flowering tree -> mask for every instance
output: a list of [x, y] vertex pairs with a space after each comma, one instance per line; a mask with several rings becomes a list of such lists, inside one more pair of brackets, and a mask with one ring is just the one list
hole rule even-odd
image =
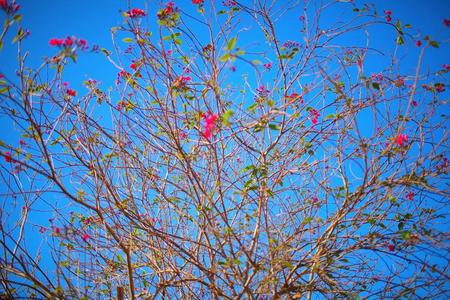
[[[6, 20], [0, 40], [4, 46], [9, 32], [18, 32], [13, 39], [18, 49], [18, 70], [0, 79], [0, 108], [2, 125], [16, 133], [18, 139], [1, 141], [1, 176], [3, 184], [1, 205], [1, 297], [80, 299], [113, 297], [181, 299], [352, 298], [365, 297], [392, 298], [448, 295], [448, 249], [446, 228], [448, 204], [448, 170], [445, 101], [448, 65], [430, 70], [423, 58], [427, 51], [438, 51], [439, 42], [421, 34], [411, 25], [403, 25], [392, 11], [377, 12], [376, 8], [347, 1], [272, 1], [224, 1], [220, 3], [193, 0], [189, 4], [162, 3], [155, 11], [130, 7], [123, 12], [123, 24], [112, 29], [116, 47], [109, 49], [89, 46], [88, 41], [72, 36], [50, 39], [49, 46], [55, 53], [36, 68], [27, 67], [22, 42], [29, 34], [22, 27], [17, 3], [3, 0], [0, 5]], [[89, 50], [117, 67], [116, 85], [110, 89], [102, 87], [100, 78], [87, 80], [83, 92], [65, 81], [64, 67], [75, 62]], [[415, 49], [413, 68], [402, 65], [403, 50]], [[382, 46], [377, 41], [378, 27], [388, 33]], [[150, 32], [148, 26], [157, 22], [157, 30]], [[285, 32], [287, 24], [296, 31]]]

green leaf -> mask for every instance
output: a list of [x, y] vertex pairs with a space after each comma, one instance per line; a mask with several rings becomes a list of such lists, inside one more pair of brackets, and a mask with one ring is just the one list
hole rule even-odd
[[374, 89], [379, 90], [380, 90], [380, 86], [379, 83], [375, 82], [373, 82], [372, 85]]
[[401, 35], [403, 34], [402, 29], [401, 23], [400, 20], [397, 20], [396, 24], [395, 25]]
[[230, 124], [231, 124], [229, 120], [232, 115], [234, 114], [233, 110], [229, 110], [225, 111], [225, 112], [222, 117], [222, 121], [225, 126], [230, 126]]
[[306, 217], [304, 220], [303, 218], [302, 224], [307, 224], [312, 223], [310, 222], [314, 219], [310, 216]]
[[227, 53], [225, 54], [219, 58], [219, 61], [224, 62], [228, 61], [230, 57], [230, 55], [231, 54]]
[[255, 65], [261, 65], [262, 63], [260, 60], [256, 59], [254, 60], [252, 60], [252, 64]]
[[254, 170], [256, 167], [254, 165], [250, 165], [248, 166], [247, 166], [240, 171], [243, 173], [244, 173], [250, 170]]
[[273, 130], [279, 130], [282, 128], [280, 126], [273, 124], [269, 124], [269, 128]]
[[404, 39], [402, 35], [399, 35], [396, 40], [396, 43], [399, 45], [403, 45], [404, 43]]
[[109, 51], [105, 48], [101, 48], [101, 51], [107, 56], [108, 56], [112, 53]]
[[231, 38], [228, 42], [227, 46], [227, 50], [230, 51], [234, 48], [237, 38], [235, 37]]
[[133, 42], [133, 39], [129, 37], [126, 37], [121, 40], [126, 43], [130, 43]]
[[4, 87], [0, 89], [0, 94], [2, 94], [6, 93], [9, 89], [9, 87]]
[[404, 240], [408, 239], [410, 235], [410, 232], [408, 231], [403, 231], [401, 235], [401, 238]]
[[20, 15], [15, 15], [13, 18], [13, 20], [17, 22], [21, 20], [22, 18], [22, 16]]
[[256, 103], [255, 103], [251, 105], [247, 108], [247, 111], [254, 112], [254, 111], [256, 108], [258, 104]]
[[437, 48], [439, 48], [439, 43], [435, 41], [430, 41], [429, 43], [432, 47]]

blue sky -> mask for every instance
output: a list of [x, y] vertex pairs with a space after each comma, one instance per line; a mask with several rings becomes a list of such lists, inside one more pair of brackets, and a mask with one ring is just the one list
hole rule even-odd
[[[113, 45], [111, 39], [110, 27], [121, 25], [123, 18], [119, 11], [127, 11], [130, 7], [151, 8], [148, 20], [154, 28], [156, 21], [155, 12], [161, 2], [153, 1], [132, 1], [129, 7], [127, 1], [96, 0], [82, 1], [63, 0], [59, 1], [47, 0], [43, 1], [20, 1], [23, 26], [30, 29], [31, 34], [24, 43], [24, 47], [30, 51], [28, 66], [37, 67], [45, 56], [52, 56], [57, 50], [49, 46], [49, 39], [54, 38], [62, 38], [70, 36], [86, 39], [90, 46], [95, 44], [111, 50]], [[392, 10], [394, 20], [400, 18], [403, 24], [410, 23], [415, 28], [412, 33], [424, 35], [428, 34], [434, 39], [441, 42], [449, 38], [450, 28], [446, 28], [442, 23], [443, 19], [450, 19], [450, 1], [428, 1], [384, 0], [386, 1], [375, 1], [381, 15], [384, 9]], [[101, 82], [104, 90], [113, 85], [118, 71], [101, 53], [85, 53], [80, 56], [76, 64], [70, 64], [65, 70], [64, 77], [81, 95], [86, 91], [81, 83], [91, 77]], [[0, 72], [13, 79], [17, 63], [15, 46], [6, 44], [0, 54]], [[425, 60], [427, 67], [436, 68], [445, 63], [450, 64], [449, 49], [448, 44], [442, 43], [440, 49], [429, 48], [426, 53]], [[389, 51], [394, 51], [393, 32], [385, 32], [386, 28], [380, 29], [373, 27], [373, 43], [381, 47], [385, 44]], [[419, 49], [415, 47], [412, 40], [408, 40], [407, 45], [401, 49], [411, 64], [402, 65], [409, 74], [414, 67]], [[288, 21], [280, 24], [280, 36], [286, 39], [296, 40], [291, 35], [298, 36], [298, 31], [292, 31], [292, 22]], [[0, 130], [3, 140], [16, 142], [17, 138], [17, 133], [10, 130], [10, 126], [1, 126]], [[174, 1], [181, 9], [196, 12], [190, 0]], [[376, 70], [379, 66], [372, 64], [366, 67]], [[118, 38], [121, 48], [126, 46]], [[253, 42], [248, 39], [238, 43]], [[0, 12], [0, 20], [5, 15]], [[245, 4], [253, 1], [241, 1]], [[292, 12], [293, 19], [297, 13]], [[327, 17], [332, 20], [333, 14]], [[358, 6], [360, 1], [355, 1]], [[4, 121], [0, 117], [0, 123]]]

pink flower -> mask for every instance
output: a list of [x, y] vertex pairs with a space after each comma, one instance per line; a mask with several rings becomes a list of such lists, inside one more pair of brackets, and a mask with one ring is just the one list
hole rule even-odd
[[223, 5], [228, 7], [235, 6], [237, 4], [236, 1], [230, 0], [224, 0], [226, 1], [222, 1], [222, 3]]
[[295, 92], [294, 92], [290, 95], [285, 96], [290, 99], [292, 101], [300, 100], [299, 101], [300, 103], [304, 103], [302, 96], [303, 95], [300, 95]]
[[4, 75], [0, 73], [0, 79], [4, 78]]
[[10, 152], [4, 152], [4, 160], [9, 163], [10, 162], [12, 162], [13, 161], [12, 156]]
[[395, 246], [393, 244], [389, 244], [388, 247], [389, 251], [393, 252], [395, 250]]
[[415, 43], [417, 47], [419, 47], [423, 44], [422, 43], [419, 39], [418, 41], [415, 42], [417, 43]]
[[391, 22], [392, 20], [392, 16], [391, 18], [392, 12], [391, 10], [386, 10], [385, 12], [384, 10], [385, 16], [385, 18], [387, 22]]
[[317, 110], [313, 109], [309, 110], [312, 120], [311, 120], [314, 126], [315, 125], [318, 123], [318, 118], [320, 115]]
[[264, 98], [269, 96], [270, 92], [269, 90], [265, 88], [265, 86], [261, 85], [263, 86], [259, 86], [256, 90], [258, 92], [258, 96]]
[[59, 39], [54, 38], [50, 39], [49, 44], [52, 46], [62, 46], [64, 42], [63, 39]]
[[130, 17], [132, 18], [141, 17], [145, 16], [146, 14], [144, 10], [137, 8], [133, 8], [132, 10], [127, 12], [126, 14]]
[[58, 227], [53, 227], [53, 234], [55, 235], [59, 235], [61, 233], [61, 229]]
[[0, 0], [0, 7], [2, 7], [5, 11], [8, 5], [7, 0]]
[[77, 46], [82, 47], [80, 48], [84, 49], [88, 47], [87, 45], [87, 41], [84, 39], [80, 39], [76, 40], [76, 42]]
[[70, 89], [67, 89], [66, 91], [68, 95], [73, 97], [76, 96], [76, 91], [72, 89], [68, 88]]
[[266, 70], [271, 70], [272, 65], [270, 64], [272, 63], [267, 63], [263, 65]]
[[406, 194], [406, 198], [411, 201], [415, 200], [414, 199], [415, 194], [414, 192], [410, 192]]
[[396, 138], [396, 143], [401, 147], [402, 147], [405, 145], [403, 144], [408, 142], [408, 135], [404, 134], [399, 134]]
[[41, 233], [45, 233], [46, 232], [46, 228], [42, 226], [40, 226], [39, 231]]
[[187, 137], [187, 133], [183, 132], [185, 131], [180, 131], [179, 136], [181, 140], [182, 138], [182, 140], [186, 138]]
[[219, 116], [208, 111], [208, 113], [207, 115], [203, 114], [203, 116], [202, 116], [205, 122], [205, 128], [203, 134], [205, 137], [205, 138], [209, 139], [211, 136], [213, 129], [214, 131], [216, 120], [217, 122], [218, 117]]
[[449, 27], [450, 25], [450, 19], [444, 19], [443, 22], [444, 26]]
[[68, 47], [72, 46], [73, 42], [73, 41], [71, 37], [67, 37], [64, 42], [64, 46], [67, 47]]
[[85, 243], [86, 242], [87, 242], [90, 237], [90, 235], [86, 233], [84, 235], [83, 233], [81, 237]]

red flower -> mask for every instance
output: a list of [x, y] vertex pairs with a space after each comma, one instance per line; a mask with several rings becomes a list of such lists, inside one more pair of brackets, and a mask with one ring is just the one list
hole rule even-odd
[[76, 42], [77, 46], [81, 47], [83, 49], [87, 48], [87, 41], [84, 39], [80, 39], [76, 40]]
[[[4, 75], [0, 73], [0, 79], [4, 78]], [[0, 1], [1, 1], [2, 0], [0, 0]]]
[[191, 80], [191, 77], [187, 76], [180, 76], [176, 78], [175, 79], [173, 85], [174, 88], [177, 89], [182, 89], [186, 88], [187, 83]]
[[68, 47], [72, 46], [73, 42], [73, 41], [71, 37], [67, 37], [64, 42], [64, 46], [67, 47]]
[[450, 19], [444, 19], [443, 22], [444, 26], [449, 27], [450, 25]]
[[419, 39], [417, 42], [416, 40], [416, 46], [419, 47], [423, 44], [422, 43]]
[[86, 233], [82, 235], [81, 237], [85, 243], [86, 242], [87, 242], [90, 237], [90, 235]]
[[165, 20], [169, 17], [175, 12], [174, 3], [171, 1], [167, 3], [165, 8], [164, 8], [159, 11], [158, 10], [157, 16], [159, 20]]
[[4, 160], [9, 163], [13, 161], [12, 156], [10, 152], [4, 152]]
[[59, 235], [61, 233], [61, 229], [58, 227], [53, 227], [53, 234], [55, 235]]
[[19, 143], [21, 146], [25, 146], [26, 144], [27, 143], [23, 140], [21, 139], [20, 138]]
[[408, 142], [408, 135], [404, 134], [399, 134], [396, 138], [396, 143], [401, 147], [406, 143]]
[[392, 20], [392, 16], [391, 18], [392, 12], [391, 10], [386, 10], [385, 12], [384, 10], [385, 16], [385, 18], [387, 22], [391, 22]]
[[415, 193], [414, 192], [410, 192], [406, 194], [406, 198], [409, 200], [413, 201], [414, 199]]
[[311, 122], [312, 120], [313, 125], [316, 125], [318, 122], [318, 118], [320, 115], [317, 110], [313, 109], [312, 109], [308, 112], [310, 112], [312, 118]]
[[130, 68], [134, 70], [138, 69], [137, 68], [137, 64], [133, 62], [134, 63], [130, 64]]
[[287, 95], [287, 99], [288, 98], [292, 101], [300, 100], [299, 101], [301, 102], [299, 103], [304, 103], [303, 98], [302, 100], [302, 95], [300, 95], [295, 92], [294, 91], [291, 95]]
[[388, 247], [389, 251], [393, 252], [395, 250], [395, 246], [393, 244], [389, 244]]
[[42, 226], [40, 226], [39, 231], [41, 233], [45, 233], [46, 232], [46, 228]]
[[52, 46], [62, 46], [64, 42], [63, 39], [59, 39], [54, 38], [50, 39], [49, 44]]
[[66, 91], [68, 95], [73, 97], [76, 96], [76, 91], [72, 89], [67, 89], [67, 91]]
[[204, 0], [192, 0], [192, 3], [195, 4], [203, 5]]
[[129, 17], [134, 18], [138, 17], [142, 17], [146, 15], [144, 11], [144, 10], [136, 8], [134, 8], [130, 11], [129, 11], [126, 13]]
[[267, 70], [271, 70], [272, 65], [270, 64], [272, 63], [267, 63], [263, 65], [265, 69], [266, 68]]
[[6, 10], [8, 3], [7, 5], [7, 0], [0, 0], [0, 6], [5, 10]]
[[436, 91], [440, 93], [444, 91], [444, 85], [442, 83], [438, 83], [436, 84], [435, 85]]

